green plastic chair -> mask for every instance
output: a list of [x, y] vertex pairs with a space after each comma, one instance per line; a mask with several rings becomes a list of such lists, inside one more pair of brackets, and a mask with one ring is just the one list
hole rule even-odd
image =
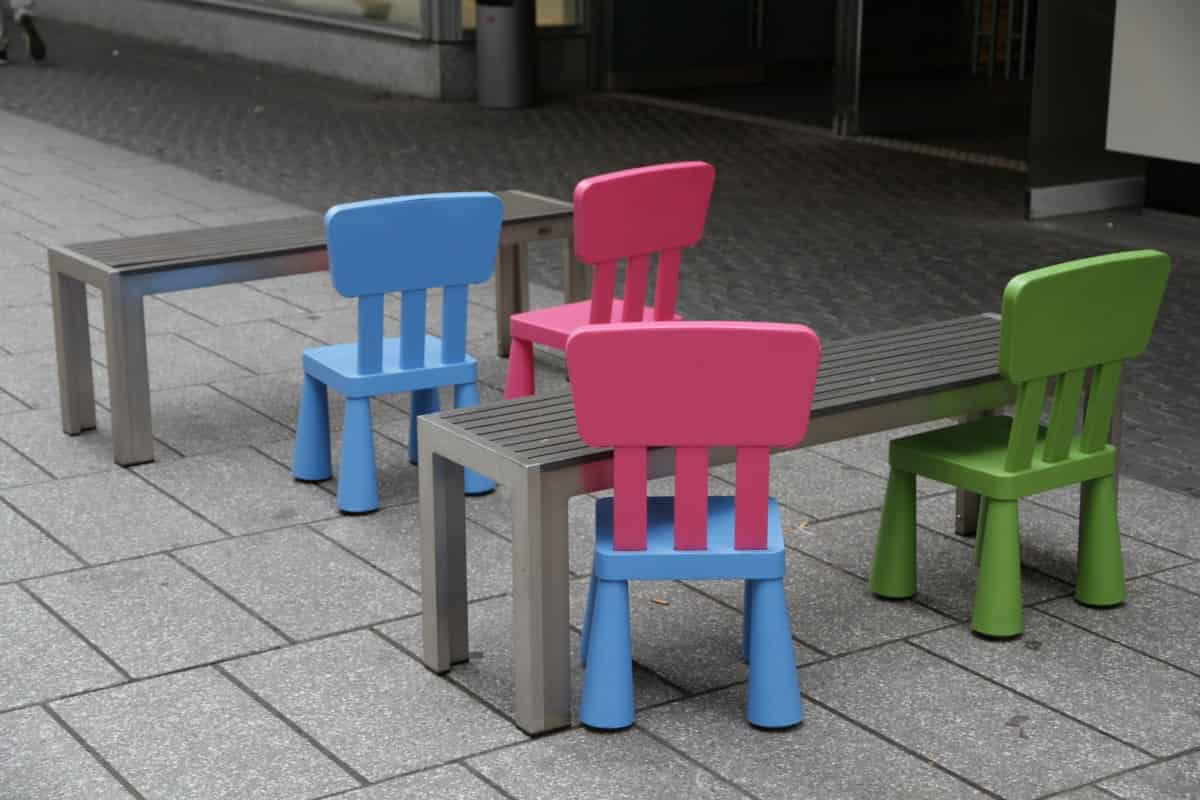
[[[891, 441], [889, 454], [890, 472], [870, 582], [874, 594], [889, 599], [911, 598], [916, 592], [916, 476], [920, 475], [981, 495], [976, 551], [978, 574], [972, 629], [985, 637], [1008, 638], [1022, 634], [1018, 499], [1080, 482], [1087, 489], [1081, 512], [1077, 564], [1076, 600], [1087, 606], [1110, 607], [1124, 602], [1125, 588], [1118, 521], [1115, 471], [1118, 453], [1108, 440], [1123, 362], [1142, 353], [1148, 344], [1171, 266], [1167, 255], [1156, 251], [1133, 251], [1080, 260], [1023, 273], [1010, 281], [1003, 295], [999, 372], [1016, 387], [1015, 416], [986, 416], [970, 422]], [[1041, 425], [1049, 380], [1055, 387], [1048, 426]], [[1082, 396], [1084, 413], [1081, 431], [1076, 432]], [[1092, 373], [1089, 391], [1083, 392], [1087, 371]]]

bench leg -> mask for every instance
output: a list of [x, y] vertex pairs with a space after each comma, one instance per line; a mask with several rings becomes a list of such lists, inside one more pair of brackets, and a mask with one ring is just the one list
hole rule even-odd
[[496, 294], [497, 336], [497, 353], [502, 357], [508, 357], [510, 344], [510, 316], [529, 309], [529, 294], [526, 243], [500, 246], [495, 282]]
[[[972, 536], [976, 534], [980, 513], [980, 495], [959, 488], [956, 493], [955, 526], [955, 532], [961, 536]], [[997, 413], [999, 409], [973, 414], [964, 415], [959, 422], [967, 422]]]
[[63, 432], [76, 435], [96, 427], [95, 405], [85, 284], [55, 269], [52, 256], [50, 277], [57, 358], [60, 401]]
[[528, 470], [525, 484], [513, 487], [513, 644], [515, 687], [515, 722], [523, 731], [532, 734], [567, 727], [570, 723], [571, 671], [569, 650], [568, 509], [569, 493], [559, 491], [536, 470]]
[[467, 581], [466, 574], [466, 528], [463, 467], [433, 451], [426, 435], [421, 440], [421, 450], [418, 461], [421, 532], [422, 603], [423, 625], [423, 661], [429, 669], [439, 673], [447, 672], [453, 663], [468, 661]]
[[566, 239], [564, 257], [564, 302], [568, 304], [589, 299], [591, 294], [591, 268], [577, 261], [575, 257], [574, 246], [574, 237]]
[[154, 461], [154, 443], [152, 427], [146, 338], [142, 295], [118, 278], [112, 278], [103, 291], [114, 454], [114, 461], [124, 467]]

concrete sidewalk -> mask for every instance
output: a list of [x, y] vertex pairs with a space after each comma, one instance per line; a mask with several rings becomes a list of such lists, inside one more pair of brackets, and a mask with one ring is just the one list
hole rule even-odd
[[[974, 568], [971, 542], [953, 536], [953, 496], [929, 483], [921, 507], [921, 593], [913, 603], [873, 600], [865, 582], [886, 472], [885, 437], [868, 437], [777, 457], [773, 463], [787, 528], [790, 602], [808, 718], [797, 730], [766, 734], [745, 724], [739, 586], [718, 583], [643, 585], [632, 591], [639, 719], [633, 731], [603, 736], [577, 728], [530, 741], [511, 724], [509, 519], [503, 493], [469, 502], [472, 662], [442, 679], [418, 663], [420, 592], [415, 469], [405, 461], [405, 401], [375, 405], [384, 510], [364, 518], [337, 515], [331, 485], [294, 484], [289, 473], [303, 347], [355, 338], [354, 310], [320, 274], [157, 296], [146, 301], [158, 462], [128, 470], [113, 466], [105, 414], [97, 431], [72, 439], [60, 433], [44, 244], [294, 215], [304, 209], [12, 114], [0, 112], [0, 775], [2, 798], [301, 798], [504, 797], [1019, 798], [1194, 798], [1200, 770], [1200, 540], [1195, 536], [1200, 500], [1127, 478], [1121, 496], [1130, 600], [1124, 608], [1096, 612], [1073, 603], [1075, 500], [1068, 491], [1041, 496], [1022, 509], [1028, 633], [1019, 642], [987, 643], [967, 633]], [[480, 357], [486, 399], [498, 397], [506, 363], [494, 357], [493, 313], [485, 290], [473, 297], [469, 348]], [[587, 581], [591, 518], [588, 498], [578, 498], [572, 517], [573, 619], [578, 623]], [[547, 361], [538, 385], [562, 383], [562, 371]], [[557, 294], [538, 285], [534, 303], [550, 304]], [[98, 400], [106, 403], [104, 371], [96, 364]]]

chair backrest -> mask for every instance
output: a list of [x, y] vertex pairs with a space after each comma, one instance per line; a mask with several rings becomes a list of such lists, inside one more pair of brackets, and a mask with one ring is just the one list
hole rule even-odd
[[642, 321], [652, 256], [658, 255], [658, 269], [655, 287], [654, 320], [670, 320], [674, 317], [682, 248], [694, 246], [702, 238], [715, 178], [715, 167], [703, 162], [680, 162], [631, 169], [588, 178], [578, 184], [574, 194], [574, 233], [577, 259], [595, 268], [589, 319], [591, 323], [612, 323], [612, 308], [619, 260], [627, 261], [622, 321]]
[[426, 290], [443, 286], [442, 357], [447, 364], [465, 360], [468, 284], [486, 281], [493, 272], [503, 214], [502, 200], [489, 193], [450, 193], [375, 199], [331, 207], [325, 218], [331, 272], [334, 288], [345, 297], [358, 297], [358, 372], [368, 374], [382, 371], [383, 303], [386, 293], [401, 291], [401, 368], [410, 369], [424, 367]]
[[735, 546], [739, 549], [765, 548], [769, 484], [769, 447], [793, 445], [803, 439], [807, 430], [821, 345], [814, 332], [802, 325], [738, 322], [642, 322], [583, 327], [570, 336], [567, 346], [567, 359], [580, 437], [594, 446], [614, 446], [614, 547], [624, 550], [646, 549], [647, 448], [659, 446], [676, 447], [675, 548], [692, 551], [707, 548], [708, 460], [710, 447], [736, 447]]
[[1119, 386], [1122, 362], [1141, 354], [1148, 345], [1170, 269], [1170, 259], [1161, 252], [1147, 250], [1124, 252], [1069, 262], [1020, 274], [1010, 281], [1003, 295], [999, 372], [1018, 387], [1016, 407], [1006, 460], [1006, 470], [1015, 471], [1029, 468], [1037, 440], [1048, 380], [1055, 378], [1055, 389], [1042, 459], [1052, 463], [1067, 459], [1079, 414], [1082, 389], [1089, 369], [1092, 373], [1084, 409], [1080, 448], [1083, 453], [1094, 453], [1106, 445]]

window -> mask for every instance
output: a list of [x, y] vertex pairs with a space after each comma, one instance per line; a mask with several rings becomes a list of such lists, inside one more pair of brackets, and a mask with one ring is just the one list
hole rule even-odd
[[[582, 21], [581, 17], [579, 0], [536, 0], [537, 26], [542, 27], [567, 27], [580, 25]], [[465, 30], [474, 30], [476, 23], [476, 0], [462, 0], [462, 25]]]
[[256, 0], [255, 4], [264, 6], [310, 13], [317, 15], [387, 24], [418, 31], [422, 30], [422, 0]]

